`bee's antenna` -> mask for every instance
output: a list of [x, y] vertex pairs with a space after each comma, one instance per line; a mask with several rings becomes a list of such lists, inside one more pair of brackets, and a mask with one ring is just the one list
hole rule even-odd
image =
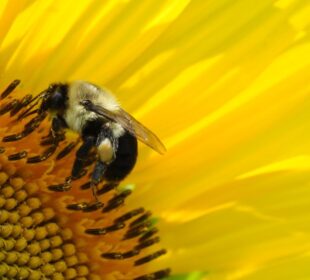
[[38, 109], [31, 111], [40, 101], [43, 98], [47, 95], [47, 91], [45, 89], [44, 91], [40, 93], [32, 99], [29, 103], [29, 104], [34, 103], [31, 106], [19, 114], [17, 118], [17, 121], [20, 120], [25, 117], [35, 113], [38, 113], [39, 111]]
[[41, 92], [33, 98], [31, 100], [29, 104], [30, 104], [34, 101], [39, 98], [43, 98], [47, 93], [47, 91], [45, 90]]
[[38, 100], [34, 103], [27, 109], [20, 114], [18, 115], [17, 120], [20, 120], [26, 116], [27, 116], [28, 112], [32, 110], [34, 106], [36, 106], [39, 102], [39, 100]]
[[23, 116], [24, 118], [39, 112], [39, 109], [34, 109], [36, 110], [33, 110]]

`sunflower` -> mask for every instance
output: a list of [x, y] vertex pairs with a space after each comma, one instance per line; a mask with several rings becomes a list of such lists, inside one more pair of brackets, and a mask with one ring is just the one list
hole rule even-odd
[[[6, 95], [8, 85], [18, 78], [22, 82], [2, 101], [1, 137], [22, 131], [26, 121], [12, 123], [7, 103], [40, 92], [53, 82], [84, 80], [109, 88], [121, 102], [123, 108], [157, 133], [169, 149], [163, 158], [141, 144], [139, 159], [134, 170], [117, 190], [111, 190], [104, 195], [105, 202], [131, 194], [124, 205], [120, 205], [106, 213], [73, 211], [68, 205], [90, 199], [91, 195], [82, 178], [74, 183], [70, 192], [56, 193], [48, 192], [48, 185], [61, 184], [70, 172], [75, 152], [57, 160], [57, 154], [38, 164], [28, 165], [25, 160], [47, 150], [39, 143], [50, 124], [47, 119], [30, 135], [19, 141], [2, 144], [0, 180], [1, 185], [0, 274], [3, 279], [58, 279], [157, 279], [167, 276], [171, 269], [173, 279], [309, 279], [309, 212], [310, 206], [309, 169], [309, 89], [310, 47], [309, 40], [310, 6], [307, 0], [217, 1], [208, 0], [130, 1], [2, 1], [0, 38], [1, 92]], [[142, 226], [142, 235], [127, 239], [130, 226]], [[96, 236], [85, 234], [85, 230], [94, 228], [108, 229], [109, 233]], [[67, 134], [62, 146], [79, 144], [76, 135]], [[112, 226], [125, 219], [126, 228]]]

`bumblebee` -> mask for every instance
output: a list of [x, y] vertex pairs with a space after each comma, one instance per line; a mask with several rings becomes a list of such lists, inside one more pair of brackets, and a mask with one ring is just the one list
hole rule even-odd
[[[3, 141], [14, 141], [24, 137], [33, 131], [48, 113], [52, 118], [51, 129], [51, 136], [55, 141], [61, 137], [66, 129], [77, 132], [82, 140], [82, 144], [78, 149], [76, 153], [76, 157], [72, 167], [71, 174], [64, 185], [50, 186], [53, 191], [63, 191], [69, 189], [71, 180], [79, 177], [93, 150], [98, 154], [90, 181], [96, 201], [98, 203], [97, 190], [97, 186], [102, 180], [113, 185], [117, 185], [121, 181], [129, 174], [135, 165], [137, 158], [138, 151], [137, 146], [137, 139], [161, 154], [165, 153], [166, 149], [164, 145], [157, 136], [127, 112], [121, 108], [115, 97], [108, 91], [88, 82], [82, 81], [75, 81], [69, 84], [57, 83], [53, 83], [44, 91], [28, 102], [27, 109], [22, 112], [18, 115], [19, 119], [24, 118], [32, 114], [36, 114], [37, 122], [32, 121], [27, 131], [18, 135], [13, 135], [4, 137]], [[35, 162], [31, 158], [29, 162]], [[38, 105], [37, 109], [34, 108]]]

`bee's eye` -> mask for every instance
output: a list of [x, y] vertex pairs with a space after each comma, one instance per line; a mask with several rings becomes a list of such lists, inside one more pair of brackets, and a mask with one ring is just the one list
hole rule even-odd
[[84, 106], [88, 106], [91, 105], [91, 101], [87, 99], [83, 100], [79, 103]]
[[61, 93], [57, 91], [52, 92], [54, 93], [45, 96], [43, 101], [43, 105], [42, 105], [45, 110], [51, 109], [52, 110], [57, 110], [63, 108], [65, 105], [65, 98], [62, 93]]

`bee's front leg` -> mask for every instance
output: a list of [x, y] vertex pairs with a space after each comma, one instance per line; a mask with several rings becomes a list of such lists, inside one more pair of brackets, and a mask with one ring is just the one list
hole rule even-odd
[[58, 116], [54, 116], [56, 117], [53, 117], [51, 127], [51, 133], [54, 139], [57, 141], [57, 138], [58, 140], [63, 133], [64, 135], [64, 130], [67, 126], [64, 120]]

